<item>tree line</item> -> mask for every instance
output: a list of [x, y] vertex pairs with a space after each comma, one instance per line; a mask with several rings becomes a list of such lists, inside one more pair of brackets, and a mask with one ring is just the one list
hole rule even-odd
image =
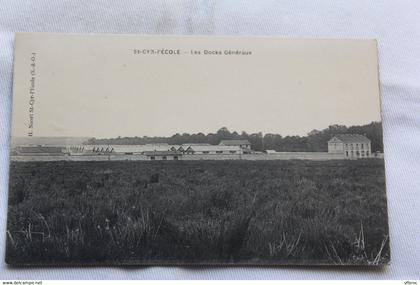
[[325, 152], [328, 150], [327, 145], [328, 140], [337, 134], [359, 134], [364, 135], [371, 140], [372, 152], [383, 152], [383, 145], [382, 124], [379, 122], [373, 122], [366, 125], [356, 126], [332, 125], [325, 129], [321, 130], [312, 130], [305, 136], [283, 136], [279, 134], [268, 133], [263, 135], [261, 132], [249, 134], [244, 131], [240, 133], [235, 131], [231, 132], [225, 127], [220, 128], [217, 132], [207, 134], [201, 133], [191, 134], [185, 133], [181, 134], [177, 133], [169, 137], [150, 137], [146, 136], [140, 137], [122, 137], [102, 139], [91, 138], [84, 144], [94, 144], [137, 145], [159, 143], [167, 143], [173, 145], [177, 145], [189, 143], [206, 143], [214, 145], [219, 144], [221, 140], [248, 140], [251, 144], [251, 148], [256, 151], [273, 150], [287, 152]]

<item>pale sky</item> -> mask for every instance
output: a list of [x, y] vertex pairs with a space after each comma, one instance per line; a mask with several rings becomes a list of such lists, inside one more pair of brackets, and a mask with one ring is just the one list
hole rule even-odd
[[[168, 136], [178, 133], [214, 132], [224, 126], [233, 131], [276, 133], [283, 135], [304, 135], [313, 129], [323, 129], [332, 124], [355, 125], [367, 124], [380, 119], [376, 42], [372, 40], [294, 40], [262, 38], [165, 37], [149, 36], [81, 36], [21, 34], [17, 36], [15, 62], [12, 136], [27, 136], [29, 120], [29, 98], [31, 53], [36, 52], [35, 96], [33, 126], [33, 136], [85, 136], [98, 138], [124, 136]], [[191, 55], [190, 50], [244, 50], [251, 51], [253, 55]], [[132, 49], [161, 49], [181, 49], [181, 55], [134, 55]]]

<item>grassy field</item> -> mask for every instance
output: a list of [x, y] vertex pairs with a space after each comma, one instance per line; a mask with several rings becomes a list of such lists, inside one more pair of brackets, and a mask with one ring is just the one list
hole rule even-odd
[[384, 168], [383, 160], [372, 159], [353, 161], [181, 161], [147, 162], [143, 161], [41, 162], [12, 162], [10, 172], [10, 189], [7, 240], [7, 262], [14, 264], [40, 264], [120, 263], [127, 264], [207, 263], [278, 264], [286, 263], [301, 264], [383, 264], [389, 261], [389, 250]]

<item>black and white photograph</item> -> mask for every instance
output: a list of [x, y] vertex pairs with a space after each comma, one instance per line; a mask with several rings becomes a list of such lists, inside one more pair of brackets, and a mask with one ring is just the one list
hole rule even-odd
[[6, 238], [6, 262], [11, 266], [86, 265], [354, 265], [383, 266], [390, 262], [390, 254], [383, 138], [379, 89], [377, 43], [373, 40], [284, 39], [276, 38], [197, 37], [20, 33], [15, 40], [12, 129], [10, 152], [9, 193]]

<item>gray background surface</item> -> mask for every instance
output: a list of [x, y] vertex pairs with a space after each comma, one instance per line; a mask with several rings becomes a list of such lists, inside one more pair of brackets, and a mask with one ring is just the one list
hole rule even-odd
[[[360, 0], [348, 1], [293, 1], [126, 1], [46, 1], [0, 0], [0, 212], [0, 279], [149, 279], [398, 279], [420, 279], [420, 97], [420, 1], [364, 1]], [[5, 265], [4, 258], [7, 203], [8, 152], [12, 95], [12, 82], [13, 38], [16, 31], [99, 33], [232, 35], [248, 35], [321, 38], [377, 38], [379, 45], [379, 53], [385, 152], [392, 258], [391, 265], [382, 269], [302, 267], [207, 267], [161, 267], [29, 268], [10, 268]]]

